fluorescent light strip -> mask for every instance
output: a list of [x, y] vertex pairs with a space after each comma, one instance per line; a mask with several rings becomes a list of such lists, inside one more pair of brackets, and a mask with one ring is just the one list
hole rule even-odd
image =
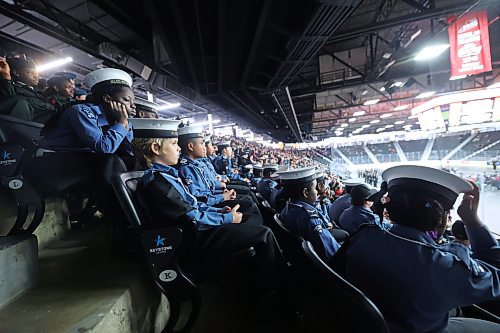
[[170, 109], [176, 108], [181, 106], [181, 104], [179, 103], [168, 103], [170, 104], [165, 104], [160, 106], [160, 107], [157, 108], [158, 111]]
[[38, 72], [42, 72], [47, 70], [61, 66], [68, 63], [73, 62], [73, 58], [69, 57], [65, 57], [67, 58], [57, 60], [44, 64], [37, 66], [37, 68]]
[[379, 101], [380, 103], [380, 99], [372, 99], [374, 100], [369, 100], [365, 102], [364, 103], [365, 106], [369, 105], [373, 105], [378, 103]]
[[429, 60], [437, 57], [449, 48], [451, 46], [448, 44], [442, 44], [438, 45], [435, 45], [426, 47], [419, 52], [415, 57], [414, 60], [418, 61]]

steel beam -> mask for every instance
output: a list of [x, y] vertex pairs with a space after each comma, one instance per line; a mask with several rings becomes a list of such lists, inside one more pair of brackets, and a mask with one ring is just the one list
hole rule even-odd
[[[340, 42], [351, 39], [371, 33], [399, 26], [405, 24], [412, 23], [424, 20], [436, 18], [453, 14], [467, 10], [478, 1], [471, 1], [463, 4], [442, 7], [444, 8], [429, 9], [416, 14], [406, 15], [380, 22], [359, 27], [336, 34], [327, 42], [327, 45]], [[477, 7], [484, 7], [489, 5], [493, 5], [498, 1], [494, 0], [484, 0], [479, 3]]]

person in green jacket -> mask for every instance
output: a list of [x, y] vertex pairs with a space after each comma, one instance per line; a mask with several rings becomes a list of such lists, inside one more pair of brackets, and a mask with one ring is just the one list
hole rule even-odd
[[75, 104], [73, 97], [75, 86], [72, 79], [66, 76], [54, 76], [47, 81], [49, 87], [45, 93], [47, 101], [55, 106], [57, 112], [61, 112]]
[[38, 73], [35, 63], [22, 58], [7, 58], [9, 59], [0, 58], [0, 114], [4, 114], [28, 121], [43, 123], [47, 122], [57, 111], [54, 105], [46, 101], [44, 94], [36, 87], [39, 80]]

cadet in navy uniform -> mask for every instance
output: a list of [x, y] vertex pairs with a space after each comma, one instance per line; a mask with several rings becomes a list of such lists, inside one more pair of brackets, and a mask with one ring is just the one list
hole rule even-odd
[[135, 117], [138, 118], [150, 118], [159, 119], [159, 115], [158, 110], [159, 104], [152, 102], [149, 101], [142, 98], [136, 97], [135, 99], [136, 113]]
[[278, 184], [273, 180], [270, 179], [271, 174], [277, 171], [278, 169], [278, 165], [276, 164], [267, 164], [263, 165], [263, 179], [258, 182], [256, 188], [257, 192], [259, 192], [265, 200], [269, 202], [272, 191]]
[[329, 208], [328, 214], [331, 221], [338, 223], [341, 215], [343, 211], [349, 208], [351, 204], [350, 199], [350, 192], [353, 187], [360, 184], [364, 183], [363, 179], [359, 178], [360, 179], [349, 179], [344, 182], [345, 188], [345, 193], [334, 201]]
[[225, 142], [217, 144], [219, 155], [213, 160], [214, 167], [218, 174], [225, 175], [232, 181], [237, 181], [241, 184], [250, 184], [249, 180], [243, 177], [234, 171], [231, 159], [232, 157], [232, 147], [230, 146], [230, 142]]
[[236, 192], [233, 190], [229, 191], [215, 192], [214, 181], [209, 180], [210, 175], [206, 170], [207, 166], [202, 159], [206, 154], [206, 150], [202, 128], [197, 126], [186, 126], [178, 129], [179, 146], [181, 147], [181, 154], [178, 166], [179, 175], [193, 195], [211, 206], [218, 204], [224, 201], [236, 199]]
[[319, 213], [320, 217], [324, 222], [328, 230], [336, 240], [336, 241], [340, 243], [344, 241], [349, 237], [349, 233], [341, 229], [337, 223], [331, 221], [328, 215], [328, 209], [331, 204], [325, 193], [326, 189], [324, 177], [324, 169], [316, 167], [316, 172], [316, 176], [315, 174], [317, 185], [317, 199], [314, 205]]
[[[369, 226], [359, 229], [342, 248], [333, 259], [334, 268], [345, 275], [348, 280], [363, 291], [381, 310], [393, 333], [445, 332], [449, 333], [468, 332], [500, 332], [500, 325], [469, 318], [449, 318], [450, 310], [488, 300], [500, 300], [500, 247], [488, 229], [478, 218], [479, 189], [473, 184], [444, 171], [420, 166], [396, 166], [383, 171], [382, 177], [388, 184], [388, 196], [386, 208], [394, 225], [389, 231], [375, 226]], [[465, 193], [458, 211], [465, 225], [472, 247], [472, 253], [464, 244], [452, 243], [438, 246], [426, 232], [438, 230], [448, 219], [448, 215], [459, 193]]]
[[134, 144], [138, 151], [142, 153], [150, 166], [138, 185], [137, 196], [142, 207], [151, 218], [145, 225], [148, 228], [180, 223], [182, 219], [188, 219], [195, 222], [197, 231], [196, 236], [192, 238], [192, 244], [187, 247], [189, 251], [188, 258], [197, 262], [203, 262], [208, 259], [221, 256], [243, 248], [254, 247], [257, 255], [253, 258], [255, 268], [266, 280], [272, 289], [282, 280], [283, 262], [281, 254], [271, 230], [264, 226], [242, 223], [246, 218], [244, 214], [238, 212], [238, 205], [232, 209], [228, 207], [220, 208], [211, 207], [199, 202], [186, 188], [178, 176], [178, 172], [173, 166], [178, 163], [180, 149], [177, 143], [177, 129], [178, 121], [158, 119], [134, 119], [136, 137]]
[[317, 184], [315, 177], [316, 172], [315, 167], [305, 168], [278, 172], [284, 191], [290, 199], [286, 206], [280, 214], [280, 218], [284, 225], [293, 233], [301, 237], [310, 242], [321, 259], [325, 261], [329, 261], [335, 252], [339, 249], [339, 245], [335, 239], [327, 229], [328, 227], [325, 221], [322, 219], [320, 214], [314, 206], [317, 198], [317, 192], [316, 188]]
[[262, 223], [260, 213], [257, 206], [254, 203], [251, 197], [244, 195], [237, 195], [236, 190], [225, 190], [221, 193], [218, 193], [212, 188], [205, 172], [205, 165], [201, 158], [206, 155], [206, 150], [203, 137], [202, 128], [198, 126], [186, 126], [178, 129], [179, 139], [179, 143], [182, 153], [177, 167], [180, 177], [193, 195], [199, 200], [204, 202], [211, 206], [221, 207], [226, 206], [232, 207], [238, 203], [240, 206], [240, 210], [244, 213], [256, 215], [249, 220], [255, 223]]
[[39, 143], [40, 147], [58, 152], [56, 154], [44, 153], [43, 157], [35, 167], [34, 173], [50, 175], [58, 173], [55, 177], [61, 178], [67, 173], [77, 173], [92, 172], [91, 176], [94, 181], [91, 187], [98, 196], [97, 200], [101, 203], [99, 209], [115, 221], [125, 221], [122, 211], [114, 195], [111, 184], [111, 178], [118, 173], [138, 168], [138, 163], [132, 148], [133, 130], [127, 118], [135, 116], [134, 94], [131, 88], [132, 78], [125, 71], [109, 68], [94, 71], [86, 75], [84, 79], [85, 84], [92, 89], [92, 99], [87, 99], [87, 103], [78, 104], [59, 114], [59, 118], [44, 129], [46, 135]]
[[373, 212], [370, 208], [372, 207], [374, 202], [371, 197], [379, 192], [365, 184], [361, 184], [356, 186], [352, 189], [350, 194], [351, 198], [351, 206], [340, 215], [339, 223], [340, 227], [351, 234], [362, 224], [374, 224], [386, 229], [390, 229], [391, 225], [385, 221], [381, 221], [379, 216], [373, 213]]
[[221, 175], [217, 174], [212, 163], [212, 158], [216, 157], [214, 154], [215, 150], [211, 140], [211, 136], [208, 135], [204, 136], [204, 140], [206, 151], [206, 156], [200, 159], [205, 164], [204, 169], [206, 173], [208, 179], [212, 186], [214, 190], [222, 192], [227, 187], [225, 181], [228, 181], [228, 178]]
[[251, 182], [252, 186], [256, 187], [257, 185], [262, 179], [263, 168], [261, 164], [259, 163], [255, 163], [257, 164], [253, 164], [253, 170], [254, 176]]

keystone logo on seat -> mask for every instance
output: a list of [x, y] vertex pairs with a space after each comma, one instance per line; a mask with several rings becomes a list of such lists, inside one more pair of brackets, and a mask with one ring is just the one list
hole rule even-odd
[[10, 155], [12, 154], [6, 150], [4, 150], [3, 153], [1, 153], [2, 160], [0, 160], [0, 166], [5, 165], [9, 165], [17, 162], [18, 161], [14, 158], [11, 159]]
[[166, 238], [161, 235], [156, 235], [158, 236], [154, 239], [153, 239], [155, 246], [155, 248], [150, 248], [150, 253], [159, 254], [163, 254], [170, 250], [172, 250], [172, 246], [165, 246], [165, 242]]
[[166, 271], [162, 271], [159, 275], [159, 279], [164, 282], [170, 282], [176, 279], [177, 275], [176, 271], [172, 270], [164, 270]]

